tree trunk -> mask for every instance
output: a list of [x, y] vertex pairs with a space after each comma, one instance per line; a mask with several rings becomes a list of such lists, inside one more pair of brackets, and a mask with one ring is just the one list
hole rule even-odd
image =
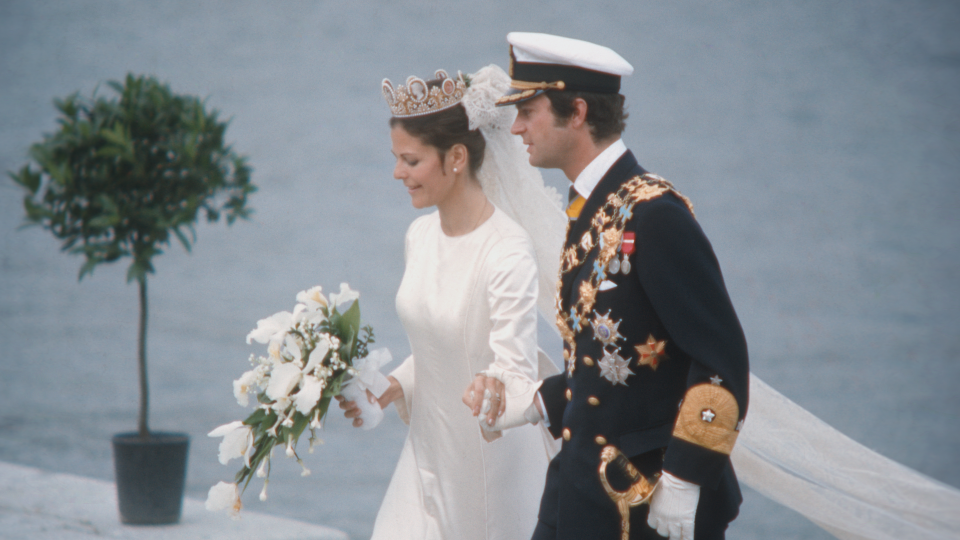
[[148, 418], [148, 388], [146, 354], [147, 313], [148, 313], [146, 275], [137, 280], [139, 284], [140, 308], [140, 318], [138, 342], [138, 363], [140, 394], [140, 402], [138, 424], [138, 429], [140, 438], [145, 439], [149, 437]]

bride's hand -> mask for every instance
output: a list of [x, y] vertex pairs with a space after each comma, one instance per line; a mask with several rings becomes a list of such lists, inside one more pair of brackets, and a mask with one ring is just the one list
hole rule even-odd
[[489, 390], [490, 398], [490, 409], [486, 412], [488, 425], [493, 425], [497, 417], [503, 414], [506, 407], [506, 403], [503, 383], [494, 378], [478, 374], [464, 392], [462, 399], [463, 403], [472, 411], [473, 416], [477, 416], [481, 413], [481, 409], [485, 392]]
[[[379, 402], [381, 409], [385, 409], [389, 404], [398, 399], [403, 399], [403, 390], [397, 379], [391, 376], [387, 376], [390, 385], [386, 391], [378, 398], [374, 397], [372, 393], [368, 390], [366, 392], [367, 398], [371, 403], [375, 402]], [[361, 410], [354, 401], [347, 401], [341, 394], [334, 397], [339, 402], [339, 406], [344, 412], [344, 416], [349, 419], [353, 419], [353, 427], [361, 427], [364, 419], [360, 418]]]
[[[341, 394], [334, 397], [339, 402], [339, 406], [344, 412], [344, 416], [349, 419], [353, 419], [352, 425], [355, 427], [361, 427], [363, 424], [363, 420], [360, 416], [361, 412], [355, 401], [347, 401]], [[370, 391], [366, 391], [367, 398], [372, 403], [376, 400]]]

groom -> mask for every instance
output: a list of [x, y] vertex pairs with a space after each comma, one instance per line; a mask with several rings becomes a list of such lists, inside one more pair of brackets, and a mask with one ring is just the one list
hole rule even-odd
[[[574, 198], [566, 212], [570, 218], [562, 256], [558, 288], [558, 325], [564, 340], [564, 373], [545, 379], [525, 418], [543, 418], [554, 437], [563, 439], [562, 448], [548, 469], [534, 540], [643, 538], [722, 539], [728, 524], [737, 516], [742, 498], [729, 457], [747, 408], [748, 376], [747, 345], [710, 244], [696, 221], [691, 204], [665, 180], [644, 170], [621, 140], [625, 116], [619, 81], [634, 69], [613, 50], [594, 44], [546, 34], [510, 33], [512, 88], [497, 104], [517, 106], [518, 115], [511, 131], [523, 139], [532, 166], [561, 169], [572, 183]], [[648, 504], [618, 505], [613, 501], [638, 477], [615, 473], [613, 464], [600, 477], [601, 454], [607, 446], [620, 451], [651, 483], [660, 480]]]

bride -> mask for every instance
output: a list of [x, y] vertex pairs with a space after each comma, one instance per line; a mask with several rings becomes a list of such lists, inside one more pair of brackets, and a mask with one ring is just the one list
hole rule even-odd
[[[501, 146], [512, 138], [508, 131], [513, 112], [493, 107], [509, 78], [494, 65], [471, 76], [469, 88], [463, 77], [451, 78], [440, 70], [431, 82], [412, 77], [396, 88], [385, 79], [382, 89], [393, 114], [390, 123], [395, 178], [402, 181], [415, 208], [436, 207], [436, 211], [416, 219], [407, 230], [405, 249], [406, 268], [396, 299], [397, 312], [408, 336], [413, 354], [388, 376], [390, 387], [378, 398], [381, 408], [393, 403], [410, 430], [374, 526], [373, 539], [499, 539], [528, 538], [535, 527], [542, 483], [555, 443], [540, 427], [526, 426], [503, 433], [490, 431], [498, 416], [515, 413], [504, 408], [503, 385], [479, 373], [494, 369], [523, 379], [532, 394], [538, 380], [557, 370], [537, 349], [537, 311], [540, 283], [534, 246], [527, 232], [493, 203], [488, 193], [500, 193], [500, 186], [520, 181], [504, 173], [521, 167], [504, 168]], [[346, 415], [359, 427], [363, 421], [356, 403], [339, 398]], [[471, 413], [460, 401], [475, 405]], [[561, 235], [563, 220], [555, 230]]]

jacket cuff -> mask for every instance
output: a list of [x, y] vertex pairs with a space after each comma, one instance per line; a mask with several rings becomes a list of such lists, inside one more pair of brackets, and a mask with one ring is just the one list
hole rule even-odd
[[668, 445], [664, 458], [663, 470], [681, 479], [715, 491], [718, 487], [724, 471], [729, 461], [729, 456], [693, 444], [681, 439], [673, 438]]
[[566, 407], [567, 401], [565, 396], [566, 386], [566, 376], [562, 373], [544, 379], [539, 391], [546, 409], [546, 418], [549, 422], [548, 430], [555, 439], [559, 439], [562, 435], [563, 423], [563, 413]]

